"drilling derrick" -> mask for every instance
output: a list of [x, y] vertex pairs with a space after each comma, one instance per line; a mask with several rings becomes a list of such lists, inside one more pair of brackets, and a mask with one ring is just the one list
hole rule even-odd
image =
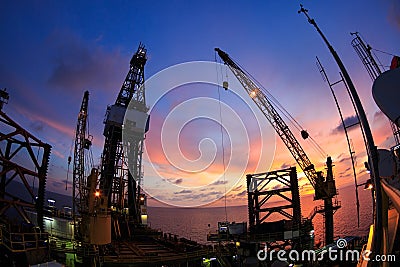
[[[146, 106], [144, 85], [144, 66], [146, 62], [146, 50], [144, 45], [140, 44], [137, 51], [133, 56], [130, 62], [130, 68], [116, 100], [115, 103], [107, 108], [104, 131], [105, 140], [102, 158], [102, 162], [100, 184], [100, 190], [112, 211], [113, 228], [112, 233], [114, 238], [130, 237], [130, 226], [142, 224], [140, 208], [145, 201], [145, 196], [140, 193], [140, 182], [142, 179], [142, 157], [143, 145], [148, 108]], [[123, 128], [125, 136], [123, 140]]]

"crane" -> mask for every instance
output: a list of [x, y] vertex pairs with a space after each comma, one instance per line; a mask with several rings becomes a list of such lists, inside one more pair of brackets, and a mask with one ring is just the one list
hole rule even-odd
[[[337, 194], [335, 183], [332, 170], [332, 162], [331, 157], [327, 157], [327, 174], [324, 178], [321, 171], [316, 171], [314, 166], [301, 146], [285, 122], [281, 117], [270, 101], [267, 96], [263, 91], [261, 86], [246, 72], [237, 64], [232, 60], [228, 54], [216, 47], [215, 50], [223, 61], [229, 68], [241, 84], [247, 93], [267, 119], [288, 149], [300, 167], [315, 190], [314, 200], [324, 200], [324, 205], [323, 209], [325, 220], [325, 240], [326, 244], [332, 243], [334, 235], [333, 218], [334, 209], [340, 208], [337, 205], [335, 206], [332, 200]], [[305, 140], [308, 136], [308, 133], [304, 130], [300, 133]]]
[[[382, 71], [371, 52], [372, 49], [370, 45], [366, 45], [360, 36], [358, 32], [350, 33], [355, 36], [351, 43], [356, 52], [366, 69], [372, 80], [375, 81], [378, 76], [382, 74]], [[395, 146], [400, 144], [400, 130], [398, 126], [389, 120], [389, 121], [395, 142]]]
[[[143, 174], [142, 169], [142, 164], [143, 144], [145, 131], [145, 127], [148, 116], [147, 114], [148, 108], [145, 101], [144, 78], [144, 66], [147, 60], [146, 51], [144, 44], [139, 44], [137, 51], [131, 58], [129, 71], [124, 81], [114, 104], [107, 107], [104, 130], [103, 134], [105, 137], [102, 159], [100, 181], [100, 192], [105, 196], [107, 204], [113, 214], [113, 232], [114, 238], [131, 237], [130, 225], [140, 225], [147, 223], [147, 215], [144, 207], [145, 201], [145, 195], [141, 193], [140, 187]], [[123, 129], [129, 132], [128, 141], [125, 143], [122, 137], [123, 133]], [[123, 122], [127, 114], [133, 114], [134, 119]]]
[[[72, 186], [73, 202], [72, 209], [73, 213], [75, 237], [76, 240], [78, 261], [83, 260], [83, 263], [93, 266], [93, 262], [99, 259], [91, 256], [93, 251], [98, 251], [98, 246], [111, 243], [111, 233], [110, 228], [111, 220], [106, 207], [100, 196], [100, 192], [97, 188], [98, 184], [98, 178], [99, 174], [98, 169], [93, 167], [93, 163], [91, 153], [92, 137], [89, 133], [88, 128], [88, 112], [89, 92], [85, 90], [78, 116], [74, 142], [73, 169], [73, 188]], [[92, 166], [90, 176], [85, 171], [87, 165]], [[68, 157], [68, 163], [71, 163], [71, 157]]]
[[[73, 166], [72, 173], [72, 211], [74, 222], [75, 239], [77, 241], [77, 260], [89, 264], [93, 266], [94, 261], [98, 260], [98, 257], [92, 257], [93, 251], [98, 251], [98, 246], [111, 243], [111, 220], [105, 205], [105, 196], [101, 196], [97, 187], [99, 174], [98, 169], [92, 167], [90, 175], [85, 172], [88, 165], [93, 166], [91, 154], [92, 138], [88, 130], [88, 116], [89, 92], [85, 90], [78, 116], [78, 121], [76, 125], [74, 144]], [[68, 157], [68, 165], [71, 161], [71, 157]]]
[[[81, 214], [87, 210], [87, 183], [85, 175], [85, 150], [89, 150], [92, 143], [87, 134], [88, 103], [89, 99], [89, 92], [85, 90], [78, 116], [77, 124], [75, 134], [74, 146], [73, 165], [73, 185], [72, 190], [73, 200], [72, 211], [75, 219], [76, 217], [76, 208]], [[70, 163], [70, 156], [69, 161]]]

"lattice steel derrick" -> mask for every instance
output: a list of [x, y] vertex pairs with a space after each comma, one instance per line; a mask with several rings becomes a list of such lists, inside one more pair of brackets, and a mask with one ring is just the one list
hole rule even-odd
[[[148, 110], [145, 103], [144, 76], [144, 66], [147, 60], [146, 55], [146, 49], [141, 43], [130, 61], [130, 69], [123, 83], [120, 91], [114, 105], [108, 107], [105, 122], [104, 134], [105, 138], [105, 143], [102, 156], [102, 167], [100, 183], [101, 190], [107, 195], [109, 206], [114, 206], [121, 209], [126, 207], [124, 201], [127, 195], [129, 210], [129, 214], [137, 217], [138, 205], [138, 182], [141, 177], [141, 159], [144, 133], [137, 136], [134, 141], [130, 139], [123, 144], [122, 135], [123, 124], [125, 128], [132, 125], [125, 125], [124, 118], [126, 113], [132, 110], [145, 114]], [[142, 143], [139, 145], [134, 145], [138, 142]], [[131, 172], [127, 167], [131, 166]]]
[[[34, 209], [37, 213], [37, 224], [43, 231], [43, 209], [44, 205], [46, 181], [50, 155], [51, 151], [51, 146], [41, 141], [23, 128], [0, 110], [0, 164], [1, 168], [0, 175], [0, 218], [4, 219], [6, 215], [6, 211], [11, 208], [15, 209], [24, 221], [29, 223], [30, 221], [25, 212], [26, 208]], [[24, 189], [17, 194], [13, 194], [8, 189], [12, 181], [22, 182]]]

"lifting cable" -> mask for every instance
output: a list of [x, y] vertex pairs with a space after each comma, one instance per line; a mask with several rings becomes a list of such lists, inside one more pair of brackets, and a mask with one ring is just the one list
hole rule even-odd
[[[227, 195], [226, 184], [226, 170], [225, 157], [224, 136], [222, 116], [222, 108], [221, 101], [220, 86], [218, 72], [218, 68], [216, 52], [215, 53], [216, 70], [217, 76], [217, 87], [218, 95], [220, 124], [221, 141], [222, 145], [222, 153], [223, 173], [224, 194], [224, 203], [225, 219], [226, 223], [228, 221], [227, 210], [227, 199], [226, 193]], [[223, 80], [222, 64], [220, 64], [221, 76], [221, 80]], [[227, 75], [227, 70], [226, 72], [226, 77]]]
[[91, 170], [94, 166], [94, 163], [92, 149], [92, 141], [93, 137], [94, 136], [90, 135], [89, 128], [90, 130], [89, 119], [89, 110], [87, 110], [86, 115], [86, 129], [87, 133], [86, 133], [87, 138], [86, 140], [86, 136], [85, 139], [85, 143], [88, 139], [88, 142], [90, 142], [88, 149], [87, 160], [88, 163], [89, 161], [89, 165], [88, 172], [87, 176], [89, 176], [91, 172]]
[[[33, 191], [35, 191], [35, 184], [36, 176], [33, 176], [32, 187]], [[39, 159], [40, 147], [38, 147], [36, 159], [38, 160]], [[36, 163], [35, 165], [34, 163], [35, 167], [34, 169], [36, 170], [34, 171], [36, 174], [37, 170]], [[32, 200], [34, 201], [33, 198]]]
[[[301, 125], [283, 106], [264, 86], [241, 66], [236, 62], [235, 62], [245, 73], [247, 76], [252, 78], [252, 79], [264, 94], [273, 107], [279, 111], [288, 121], [294, 127], [300, 132], [301, 132], [305, 131], [303, 127]], [[325, 158], [327, 154], [319, 144], [309, 135], [306, 136], [309, 138], [310, 143], [316, 152], [320, 154], [323, 158]]]
[[[72, 141], [70, 148], [70, 152], [68, 158], [67, 176], [65, 183], [65, 190], [69, 189], [68, 188], [68, 181], [70, 169], [70, 166], [72, 158], [72, 152], [74, 145], [75, 137], [74, 138], [73, 136]], [[77, 136], [76, 135], [76, 129], [75, 132], [74, 136]], [[73, 170], [71, 171], [73, 172]], [[72, 174], [73, 177], [73, 173]]]
[[[368, 45], [367, 44], [367, 49], [369, 49], [372, 53], [377, 61], [378, 61], [378, 65], [384, 69], [382, 70], [387, 70], [388, 66], [383, 65], [379, 58], [375, 52], [375, 51], [384, 54], [395, 57], [398, 55], [381, 50], [374, 48]], [[358, 33], [362, 39], [367, 40], [359, 33]]]

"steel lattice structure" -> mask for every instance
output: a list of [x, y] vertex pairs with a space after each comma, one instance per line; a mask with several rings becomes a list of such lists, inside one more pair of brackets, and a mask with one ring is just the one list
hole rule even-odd
[[85, 176], [85, 150], [89, 149], [91, 145], [91, 141], [87, 135], [87, 124], [88, 110], [89, 92], [85, 91], [83, 97], [76, 127], [74, 147], [73, 168], [73, 213], [75, 218], [76, 211], [76, 207], [80, 213], [87, 211], [88, 201], [88, 192], [87, 179]]
[[[0, 175], [0, 219], [5, 220], [7, 210], [14, 208], [25, 222], [30, 223], [30, 220], [25, 211], [26, 207], [37, 211], [37, 224], [43, 231], [44, 227], [43, 221], [44, 209], [45, 191], [48, 167], [51, 150], [51, 146], [43, 142], [23, 128], [2, 111], [0, 111], [0, 164], [1, 168]], [[23, 192], [12, 194], [8, 188], [12, 182], [21, 182], [24, 188]], [[37, 179], [37, 188], [34, 186]]]
[[[326, 177], [322, 177], [322, 172], [315, 170], [314, 166], [286, 123], [285, 122], [274, 107], [263, 90], [261, 85], [230, 58], [228, 54], [216, 47], [215, 50], [223, 61], [229, 68], [238, 80], [260, 110], [265, 116], [299, 165], [315, 190], [315, 200], [324, 200], [324, 208], [326, 245], [333, 242], [334, 233], [333, 216], [335, 208], [332, 200], [337, 194], [337, 192], [332, 170], [332, 162], [331, 157], [327, 157], [327, 173]], [[301, 133], [308, 137], [307, 132]]]
[[[114, 213], [113, 220], [117, 222], [118, 214], [122, 214], [122, 211], [128, 208], [129, 216], [129, 221], [140, 224], [140, 182], [142, 179], [142, 163], [143, 143], [145, 131], [144, 127], [139, 127], [134, 120], [124, 120], [128, 114], [141, 117], [147, 120], [147, 113], [148, 109], [145, 102], [144, 75], [144, 67], [147, 60], [145, 46], [140, 44], [136, 52], [133, 56], [130, 62], [130, 69], [124, 81], [115, 103], [107, 108], [104, 131], [105, 141], [102, 157], [102, 161], [100, 183], [100, 190], [107, 195], [108, 206], [113, 208]], [[125, 141], [122, 136], [123, 129], [129, 132]], [[114, 235], [118, 236], [119, 234], [113, 231]]]

